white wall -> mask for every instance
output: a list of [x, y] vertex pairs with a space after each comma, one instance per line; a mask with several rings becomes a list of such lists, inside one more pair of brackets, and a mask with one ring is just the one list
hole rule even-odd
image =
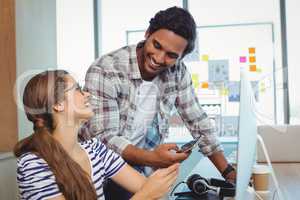
[[[101, 10], [102, 24], [101, 23], [102, 29], [102, 54], [104, 54], [117, 49], [121, 47], [126, 45], [126, 40], [125, 38], [126, 34], [125, 30], [140, 30], [146, 29], [149, 23], [150, 18], [158, 11], [173, 6], [182, 6], [182, 0], [151, 0], [153, 1], [137, 0], [124, 1], [114, 0], [101, 1]], [[118, 4], [118, 6], [115, 5]]]
[[85, 73], [90, 64], [92, 63], [95, 58], [94, 45], [94, 34], [93, 11], [93, 0], [58, 0], [56, 5], [57, 35], [57, 60], [58, 68], [66, 70], [73, 73], [77, 80], [81, 82], [84, 80]]
[[17, 75], [17, 81], [16, 85], [19, 95], [17, 99], [18, 111], [19, 133], [20, 139], [32, 133], [32, 127], [26, 118], [22, 107], [22, 98], [23, 90], [28, 79], [39, 71], [45, 70], [49, 68], [56, 68], [57, 64], [56, 45], [56, 27], [55, 14], [56, 16], [55, 7], [55, 1], [41, 0], [16, 0], [16, 29]]
[[[27, 120], [22, 107], [22, 96], [25, 85], [30, 78], [37, 73], [49, 69], [62, 68], [74, 73], [78, 80], [83, 80], [85, 72], [88, 67], [94, 59], [93, 14], [93, 0], [61, 0], [57, 1], [41, 0], [16, 0], [16, 33], [17, 65], [17, 79], [16, 86], [17, 92], [16, 101], [18, 108], [18, 121], [19, 139], [26, 137], [32, 133], [32, 124]], [[17, 199], [18, 193], [16, 179], [16, 161], [11, 152], [7, 154], [0, 154], [0, 199], [7, 200]]]

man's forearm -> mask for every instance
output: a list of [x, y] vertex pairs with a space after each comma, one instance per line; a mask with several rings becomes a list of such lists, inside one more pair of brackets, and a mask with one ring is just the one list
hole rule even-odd
[[129, 144], [131, 145], [127, 145], [127, 147], [123, 150], [122, 155], [122, 156], [129, 164], [134, 165], [141, 165], [152, 166], [153, 164], [152, 151], [145, 150], [134, 146], [134, 145]]
[[218, 152], [214, 152], [212, 155], [208, 156], [209, 158], [216, 167], [221, 174], [226, 168], [228, 164], [228, 163], [225, 157], [223, 152], [221, 151], [216, 151]]

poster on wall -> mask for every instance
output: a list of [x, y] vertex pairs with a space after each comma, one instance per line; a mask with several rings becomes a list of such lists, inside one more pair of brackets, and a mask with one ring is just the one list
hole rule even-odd
[[229, 79], [229, 64], [228, 60], [209, 60], [208, 63], [209, 82], [221, 82], [228, 81]]

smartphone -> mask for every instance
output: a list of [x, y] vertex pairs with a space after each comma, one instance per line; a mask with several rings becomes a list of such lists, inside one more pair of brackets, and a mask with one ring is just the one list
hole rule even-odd
[[187, 143], [186, 143], [180, 147], [180, 148], [177, 152], [179, 153], [191, 151], [195, 146], [196, 148], [197, 143], [198, 144], [200, 137], [195, 138], [194, 140], [192, 140]]

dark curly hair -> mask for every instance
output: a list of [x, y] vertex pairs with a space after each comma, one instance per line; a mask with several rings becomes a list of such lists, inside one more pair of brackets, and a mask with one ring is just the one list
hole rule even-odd
[[194, 49], [196, 36], [196, 25], [194, 20], [191, 14], [186, 10], [185, 9], [174, 6], [169, 8], [165, 10], [162, 10], [155, 14], [155, 15], [149, 22], [150, 24], [147, 30], [148, 34], [150, 35], [160, 29], [165, 29], [169, 30], [182, 37], [186, 39], [188, 43], [186, 48], [183, 53], [183, 57]]

